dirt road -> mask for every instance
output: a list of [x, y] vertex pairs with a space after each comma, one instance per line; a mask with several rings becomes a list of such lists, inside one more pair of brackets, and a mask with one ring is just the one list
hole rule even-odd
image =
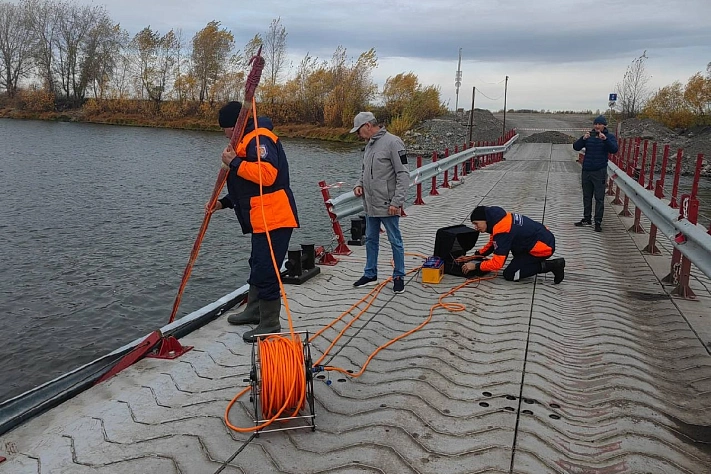
[[[538, 114], [516, 113], [506, 113], [506, 129], [516, 128], [522, 138], [530, 135], [547, 131], [558, 131], [572, 136], [577, 138], [586, 130], [591, 128], [595, 115], [579, 114]], [[497, 113], [493, 115], [498, 119], [503, 121], [504, 118], [503, 113]]]

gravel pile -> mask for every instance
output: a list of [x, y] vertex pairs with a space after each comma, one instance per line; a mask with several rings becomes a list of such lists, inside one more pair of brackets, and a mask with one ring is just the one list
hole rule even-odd
[[563, 144], [571, 144], [575, 142], [576, 138], [564, 133], [555, 131], [547, 131], [545, 132], [537, 133], [524, 138], [519, 141], [521, 143], [540, 143]]
[[[407, 132], [402, 137], [408, 147], [408, 153], [425, 156], [431, 155], [433, 151], [442, 152], [446, 147], [453, 153], [455, 145], [461, 149], [468, 139], [469, 111], [462, 116], [456, 116], [452, 114], [425, 121], [414, 129]], [[502, 135], [503, 129], [503, 122], [493, 116], [489, 110], [475, 109], [473, 119], [472, 141], [494, 141]]]
[[704, 166], [701, 173], [705, 176], [711, 176], [711, 126], [693, 128], [674, 131], [650, 119], [629, 119], [622, 122], [621, 133], [621, 138], [630, 138], [639, 137], [658, 143], [658, 160], [657, 169], [661, 168], [661, 151], [666, 144], [670, 144], [670, 157], [668, 171], [672, 170], [677, 149], [684, 148], [684, 155], [682, 163], [682, 174], [689, 175], [694, 173], [698, 153], [704, 154]]

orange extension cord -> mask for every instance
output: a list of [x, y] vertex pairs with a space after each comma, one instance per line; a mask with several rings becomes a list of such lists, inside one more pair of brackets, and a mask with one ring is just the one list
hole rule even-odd
[[[289, 323], [290, 337], [274, 335], [256, 339], [260, 364], [261, 394], [262, 415], [265, 422], [259, 425], [243, 428], [232, 425], [229, 420], [229, 414], [236, 401], [249, 391], [250, 387], [243, 389], [227, 405], [224, 416], [224, 421], [229, 428], [237, 432], [250, 432], [262, 430], [270, 425], [286, 411], [291, 411], [288, 417], [294, 417], [304, 408], [306, 393], [306, 380], [303, 344], [298, 334], [294, 332], [292, 319], [280, 273], [273, 251], [268, 229], [266, 233], [271, 252], [272, 262], [277, 276]], [[444, 303], [444, 299], [470, 284], [495, 278], [497, 273], [487, 277], [467, 280], [439, 297], [437, 304], [431, 306], [428, 317], [419, 325], [382, 345], [370, 354], [360, 371], [353, 373], [339, 367], [325, 366], [322, 370], [338, 372], [354, 378], [363, 374], [371, 361], [379, 352], [400, 340], [420, 330], [430, 322], [436, 308], [443, 308], [451, 312], [460, 312], [467, 308], [461, 303]], [[318, 367], [348, 329], [368, 310], [382, 290], [391, 279], [379, 283], [372, 291], [311, 337], [308, 344], [353, 311], [362, 303], [368, 302], [339, 333], [317, 361], [313, 365]], [[256, 135], [257, 162], [261, 163], [259, 136]], [[253, 98], [252, 105], [255, 127], [257, 126], [256, 103]], [[261, 166], [259, 170], [260, 198], [263, 194]], [[267, 230], [266, 217], [262, 206], [262, 217]], [[418, 272], [421, 266], [406, 273]], [[426, 259], [424, 255], [407, 253]]]

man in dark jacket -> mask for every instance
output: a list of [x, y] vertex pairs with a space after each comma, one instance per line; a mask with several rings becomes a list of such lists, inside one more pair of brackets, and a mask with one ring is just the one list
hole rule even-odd
[[[281, 295], [278, 280], [271, 256], [272, 249], [277, 265], [281, 266], [287, 252], [292, 231], [299, 226], [294, 196], [290, 187], [289, 170], [285, 152], [279, 139], [273, 132], [273, 123], [268, 117], [258, 117], [256, 127], [252, 118], [247, 120], [243, 137], [234, 150], [229, 146], [222, 152], [222, 160], [225, 166], [230, 166], [227, 181], [228, 194], [216, 203], [215, 210], [233, 207], [244, 235], [252, 233], [251, 246], [248, 302], [244, 312], [227, 317], [230, 324], [258, 324], [256, 328], [243, 334], [245, 342], [254, 342], [259, 335], [281, 331], [280, 321]], [[235, 101], [229, 103], [219, 111], [219, 124], [228, 138], [232, 136], [242, 104]], [[270, 248], [267, 232], [271, 241]]]
[[594, 194], [596, 204], [595, 211], [595, 231], [600, 232], [604, 209], [605, 184], [607, 175], [608, 154], [618, 153], [618, 145], [616, 137], [608, 131], [606, 118], [602, 114], [594, 119], [593, 130], [587, 132], [573, 144], [573, 150], [580, 151], [585, 147], [585, 154], [583, 159], [581, 180], [583, 192], [583, 219], [574, 224], [579, 227], [592, 225], [592, 198]]
[[475, 276], [481, 276], [489, 272], [499, 271], [503, 267], [510, 251], [514, 258], [502, 273], [507, 281], [517, 281], [536, 274], [552, 272], [554, 276], [554, 283], [559, 284], [564, 278], [565, 259], [561, 258], [550, 259], [555, 250], [555, 237], [544, 225], [520, 214], [507, 212], [499, 206], [478, 206], [473, 211], [470, 218], [475, 229], [481, 233], [485, 232], [490, 234], [490, 239], [483, 247], [475, 252], [475, 256], [487, 256], [493, 253], [492, 259], [476, 262], [467, 262], [461, 267], [464, 274]]

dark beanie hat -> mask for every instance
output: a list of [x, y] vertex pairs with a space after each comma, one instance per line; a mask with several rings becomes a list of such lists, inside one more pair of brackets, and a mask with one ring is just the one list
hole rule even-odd
[[235, 126], [238, 117], [242, 107], [242, 104], [238, 101], [231, 101], [220, 109], [218, 119], [220, 128], [230, 128]]
[[594, 119], [593, 125], [594, 124], [598, 124], [607, 125], [607, 121], [605, 117], [602, 115], [601, 115]]
[[472, 211], [470, 219], [471, 222], [478, 221], [486, 221], [486, 207], [484, 206], [478, 206]]

